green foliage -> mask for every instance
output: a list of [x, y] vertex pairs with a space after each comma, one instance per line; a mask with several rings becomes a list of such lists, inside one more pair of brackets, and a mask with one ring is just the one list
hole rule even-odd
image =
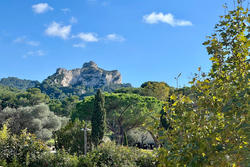
[[105, 85], [98, 87], [94, 87], [82, 85], [76, 85], [65, 87], [62, 86], [53, 82], [53, 78], [50, 78], [49, 76], [49, 78], [45, 80], [40, 84], [36, 86], [38, 88], [44, 93], [48, 95], [51, 99], [57, 99], [62, 100], [65, 98], [72, 96], [77, 96], [81, 98], [79, 99], [82, 99], [87, 96], [91, 96], [95, 94], [96, 93], [98, 89], [101, 89], [103, 91], [110, 92], [114, 92], [116, 89], [130, 87], [132, 86], [129, 84], [115, 84]]
[[[73, 122], [70, 121], [64, 128], [62, 128], [54, 133], [55, 143], [56, 149], [65, 149], [68, 153], [80, 155], [84, 153], [84, 132], [83, 130], [85, 126], [85, 122], [84, 121], [82, 122], [78, 120], [76, 120]], [[89, 151], [91, 148], [91, 136], [90, 131], [87, 131], [87, 146], [88, 146], [87, 150]]]
[[164, 112], [164, 107], [163, 107], [160, 113], [161, 115], [160, 119], [160, 123], [161, 127], [162, 127], [166, 130], [168, 130], [170, 127], [170, 123], [168, 123], [166, 117], [167, 115], [165, 111]]
[[[113, 94], [105, 94], [105, 101], [106, 117], [107, 129], [114, 133], [115, 139], [118, 143], [123, 144], [124, 138], [124, 132], [127, 132], [132, 129], [139, 127], [146, 126], [148, 123], [153, 122], [155, 114], [160, 112], [161, 107], [162, 103], [155, 98], [151, 97], [144, 97], [139, 95], [133, 94], [116, 93], [118, 94], [111, 93]], [[94, 106], [94, 97], [88, 97], [83, 100], [83, 102], [78, 105], [76, 111], [72, 115], [72, 119], [78, 118], [81, 120], [90, 120], [93, 112]]]
[[140, 88], [134, 88], [130, 87], [126, 88], [122, 88], [115, 90], [115, 93], [122, 93], [133, 94], [137, 94], [143, 96], [149, 96], [157, 98], [159, 100], [164, 101], [168, 100], [169, 95], [171, 88], [164, 82], [157, 82], [150, 81], [143, 83]]
[[150, 96], [155, 97], [159, 100], [163, 101], [167, 101], [169, 96], [170, 87], [164, 82], [155, 82], [150, 81], [146, 82], [141, 85], [142, 91], [141, 90], [141, 95], [146, 96]]
[[156, 159], [155, 158], [152, 154], [151, 152], [144, 152], [138, 149], [121, 146], [117, 146], [113, 143], [106, 143], [103, 145], [101, 145], [91, 152], [88, 153], [86, 157], [82, 157], [79, 161], [80, 161], [79, 166], [84, 167], [97, 167], [95, 166], [102, 167], [106, 167], [110, 166], [115, 167], [155, 167], [157, 163]]
[[37, 105], [43, 103], [47, 104], [48, 102], [49, 104], [49, 97], [45, 94], [41, 93], [41, 90], [37, 88], [31, 88], [29, 89], [25, 92], [16, 95], [17, 100], [16, 102], [18, 106], [30, 106]]
[[47, 147], [43, 142], [39, 140], [33, 135], [23, 130], [20, 135], [13, 135], [10, 133], [8, 128], [6, 124], [4, 124], [2, 129], [0, 131], [0, 164], [3, 165], [10, 164], [7, 166], [23, 166], [27, 165], [28, 161], [28, 159], [34, 159], [40, 154], [46, 151], [47, 151]]
[[207, 46], [207, 52], [211, 55], [212, 67], [208, 77], [199, 75], [191, 82], [193, 85], [191, 89], [195, 96], [190, 95], [192, 98], [180, 94], [170, 96], [175, 103], [167, 105], [165, 109], [167, 122], [171, 125], [172, 129], [160, 129], [161, 139], [163, 147], [159, 149], [159, 156], [160, 166], [249, 166], [249, 108], [248, 104], [249, 94], [249, 76], [248, 72], [249, 68], [248, 52], [249, 48], [249, 22], [248, 9], [243, 9], [239, 0], [238, 8], [221, 17], [220, 23], [215, 26], [215, 32], [212, 36], [208, 37], [208, 41], [203, 44]]
[[79, 97], [77, 96], [72, 96], [65, 98], [61, 100], [57, 99], [54, 99], [50, 100], [49, 104], [50, 110], [54, 112], [56, 115], [63, 116], [68, 116], [66, 117], [70, 116], [70, 115], [73, 111], [74, 110], [75, 110], [76, 105], [79, 101]]
[[1, 124], [5, 123], [8, 119], [9, 127], [12, 133], [16, 134], [20, 134], [23, 129], [27, 129], [27, 131], [31, 133], [36, 134], [39, 139], [47, 140], [51, 138], [52, 136], [52, 132], [59, 129], [64, 125], [66, 124], [67, 120], [66, 118], [56, 116], [52, 111], [51, 113], [47, 105], [43, 104], [39, 104], [32, 107], [21, 107], [17, 109], [13, 108], [6, 108], [2, 111], [0, 113], [0, 124]]
[[99, 144], [103, 137], [105, 132], [106, 126], [106, 112], [104, 107], [105, 101], [104, 97], [102, 94], [101, 90], [100, 89], [97, 91], [97, 95], [96, 93], [94, 101], [94, 106], [91, 121], [92, 130], [91, 132], [91, 136], [93, 144], [96, 146]]
[[72, 96], [79, 96], [79, 97], [83, 95], [83, 92], [87, 91], [85, 90], [85, 86], [81, 86], [71, 87], [73, 86], [65, 87], [61, 87], [63, 86], [53, 84], [51, 80], [50, 82], [50, 79], [45, 79], [41, 84], [36, 86], [38, 88], [44, 93], [48, 95], [51, 99], [56, 99], [63, 100], [65, 98]]
[[37, 156], [36, 159], [32, 160], [30, 164], [28, 165], [31, 167], [81, 167], [77, 165], [79, 164], [79, 162], [78, 157], [74, 155], [71, 155], [62, 150], [59, 150], [57, 153], [53, 154], [46, 152], [48, 153], [44, 153]]
[[49, 98], [47, 95], [43, 94], [42, 94], [40, 90], [36, 88], [31, 88], [26, 91], [21, 91], [14, 88], [7, 87], [3, 86], [0, 86], [0, 111], [7, 107], [14, 108], [36, 105], [40, 104], [41, 103], [49, 103]]
[[18, 89], [12, 88], [5, 86], [1, 86], [0, 84], [0, 111], [5, 108], [8, 107], [15, 107], [17, 106], [16, 101], [17, 101], [16, 96], [17, 94], [23, 92], [19, 90]]
[[25, 80], [14, 77], [9, 77], [7, 78], [3, 78], [0, 80], [0, 84], [6, 86], [19, 89], [24, 90], [31, 88], [33, 88], [38, 84], [40, 83], [37, 81]]

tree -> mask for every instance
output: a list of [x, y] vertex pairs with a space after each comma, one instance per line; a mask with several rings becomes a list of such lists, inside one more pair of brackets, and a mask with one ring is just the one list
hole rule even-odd
[[59, 117], [54, 114], [54, 113], [50, 111], [48, 106], [44, 104], [40, 104], [35, 106], [29, 107], [21, 107], [17, 109], [13, 108], [6, 108], [1, 112], [0, 113], [0, 125], [4, 123], [8, 120], [10, 129], [13, 134], [20, 134], [22, 130], [27, 128], [27, 132], [34, 134], [40, 139], [47, 140], [51, 138], [52, 136], [52, 132], [59, 129], [64, 125], [65, 125], [68, 119], [63, 117]]
[[0, 85], [0, 111], [5, 108], [8, 107], [17, 107], [16, 100], [17, 102], [16, 96], [17, 94], [23, 92], [19, 90], [18, 89], [5, 86]]
[[91, 135], [92, 141], [96, 147], [99, 144], [103, 137], [105, 132], [106, 126], [106, 112], [104, 107], [105, 101], [104, 97], [100, 89], [99, 88], [95, 96], [94, 102], [93, 115], [92, 113], [91, 124], [92, 128]]
[[150, 96], [155, 97], [159, 100], [164, 101], [168, 100], [170, 88], [165, 82], [155, 82], [150, 81], [143, 83], [141, 86], [142, 90], [141, 88], [141, 95], [146, 96]]
[[[134, 129], [138, 127], [143, 127], [147, 128], [147, 124], [154, 123], [155, 115], [161, 110], [162, 102], [153, 97], [146, 97], [134, 94], [114, 93], [109, 94], [107, 93], [103, 95], [105, 95], [105, 107], [107, 116], [106, 119], [107, 129], [112, 132], [117, 143], [122, 144], [124, 143], [124, 133], [126, 133], [130, 130]], [[77, 118], [81, 120], [90, 120], [93, 112], [94, 106], [94, 97], [92, 96], [84, 99], [83, 102], [78, 104], [75, 112], [73, 112], [72, 117], [73, 120]]]
[[243, 3], [240, 0], [236, 9], [228, 12], [225, 16], [221, 16], [221, 20], [215, 27], [215, 33], [203, 44], [207, 46], [207, 52], [211, 55], [212, 67], [207, 76], [199, 76], [195, 77], [192, 82], [192, 92], [196, 94], [195, 98], [190, 98], [184, 95], [172, 95], [171, 98], [174, 102], [172, 105], [168, 105], [165, 109], [167, 122], [171, 125], [172, 129], [160, 129], [161, 139], [163, 146], [159, 151], [159, 159], [162, 166], [248, 166], [249, 146], [249, 94], [248, 90], [249, 86], [249, 56], [249, 21], [248, 10], [242, 7]]
[[28, 106], [32, 106], [37, 105], [43, 103], [48, 104], [49, 102], [49, 97], [45, 94], [41, 93], [41, 90], [37, 88], [29, 88], [31, 89], [27, 89], [27, 91], [19, 94], [17, 94], [17, 102], [15, 102], [19, 105], [17, 106], [24, 106], [22, 107]]
[[63, 116], [68, 116], [66, 117], [70, 116], [71, 112], [75, 109], [76, 105], [79, 101], [79, 97], [77, 96], [72, 96], [65, 98], [61, 100], [57, 99], [51, 99], [49, 103], [49, 107], [51, 111], [53, 111], [56, 115]]
[[[67, 125], [54, 133], [55, 143], [56, 150], [57, 149], [65, 149], [68, 153], [73, 154], [82, 155], [84, 152], [84, 144], [85, 146], [84, 139], [84, 134], [83, 130], [85, 126], [86, 122], [82, 121], [79, 121], [78, 119], [74, 121], [75, 122], [69, 121]], [[87, 139], [88, 151], [91, 147], [91, 135], [89, 131], [88, 131], [87, 135]]]
[[9, 77], [7, 78], [3, 78], [0, 80], [0, 84], [5, 86], [9, 86], [10, 87], [19, 89], [24, 90], [35, 87], [35, 86], [40, 83], [37, 81], [28, 80], [16, 78], [17, 77]]
[[123, 88], [115, 90], [115, 93], [122, 93], [133, 94], [137, 94], [143, 96], [149, 96], [157, 98], [159, 100], [164, 101], [168, 100], [170, 92], [172, 88], [168, 86], [165, 82], [157, 82], [150, 81], [143, 83], [140, 88], [131, 88], [133, 87]]
[[2, 108], [3, 109], [7, 107], [14, 108], [29, 106], [37, 105], [41, 103], [43, 103], [48, 104], [50, 99], [49, 98], [46, 94], [41, 93], [40, 89], [35, 88], [31, 88], [26, 91], [20, 90], [18, 90], [18, 89], [0, 85], [0, 108]]

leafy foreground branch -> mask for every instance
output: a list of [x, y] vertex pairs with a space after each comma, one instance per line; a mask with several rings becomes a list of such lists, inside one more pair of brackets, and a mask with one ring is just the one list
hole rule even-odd
[[211, 54], [212, 68], [207, 76], [196, 75], [192, 82], [192, 93], [189, 97], [182, 95], [172, 95], [171, 98], [174, 102], [165, 106], [166, 119], [172, 128], [167, 130], [162, 129], [159, 131], [161, 140], [163, 147], [159, 149], [159, 156], [160, 166], [247, 166], [250, 164], [249, 157], [249, 81], [249, 41], [249, 22], [248, 9], [243, 9], [240, 1], [238, 6], [235, 10], [231, 11], [226, 15], [221, 17], [221, 21], [215, 27], [215, 33], [203, 44], [207, 46], [207, 50], [210, 56]]

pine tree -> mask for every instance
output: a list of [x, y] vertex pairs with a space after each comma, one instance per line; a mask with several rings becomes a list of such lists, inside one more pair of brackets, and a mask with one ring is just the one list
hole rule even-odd
[[104, 106], [105, 102], [104, 95], [103, 97], [102, 93], [100, 89], [97, 92], [96, 96], [95, 94], [94, 108], [91, 123], [92, 127], [92, 131], [91, 135], [93, 144], [96, 146], [99, 144], [102, 139], [104, 135], [106, 125], [105, 124], [106, 118], [106, 114]]

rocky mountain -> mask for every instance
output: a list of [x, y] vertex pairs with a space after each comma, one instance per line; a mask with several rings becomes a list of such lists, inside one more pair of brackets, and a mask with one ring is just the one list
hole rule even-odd
[[4, 78], [0, 80], [0, 85], [2, 85], [20, 89], [26, 89], [35, 87], [41, 89], [42, 93], [44, 93], [50, 96], [50, 98], [62, 99], [74, 95], [78, 96], [81, 98], [94, 94], [98, 88], [102, 89], [104, 91], [108, 92], [112, 92], [120, 88], [128, 87], [132, 87], [131, 84], [122, 84], [122, 78], [120, 72], [116, 70], [110, 71], [105, 70], [97, 66], [97, 64], [92, 61], [84, 63], [82, 67], [70, 70], [62, 68], [58, 68], [54, 74], [48, 77], [41, 83], [37, 81], [26, 80], [20, 79], [13, 77]]
[[52, 98], [58, 98], [60, 99], [68, 96], [75, 95], [82, 97], [94, 94], [98, 88], [102, 89], [103, 91], [112, 92], [116, 89], [124, 87], [131, 87], [131, 84], [122, 84], [122, 78], [120, 72], [116, 70], [110, 71], [105, 70], [97, 66], [97, 64], [92, 61], [83, 64], [82, 68], [78, 68], [69, 70], [62, 68], [58, 68], [54, 74], [50, 76], [41, 83], [37, 87], [41, 89], [43, 93], [47, 94]]
[[56, 72], [56, 73], [49, 77], [48, 78], [47, 80], [50, 80], [51, 84], [56, 85], [58, 85], [64, 87], [83, 85], [87, 87], [92, 87], [97, 88], [101, 87], [105, 85], [120, 84], [122, 84], [122, 80], [120, 72], [116, 70], [112, 71], [107, 71], [100, 68], [92, 61], [83, 64], [82, 68], [79, 68], [71, 70], [67, 70], [63, 68], [58, 68]]

